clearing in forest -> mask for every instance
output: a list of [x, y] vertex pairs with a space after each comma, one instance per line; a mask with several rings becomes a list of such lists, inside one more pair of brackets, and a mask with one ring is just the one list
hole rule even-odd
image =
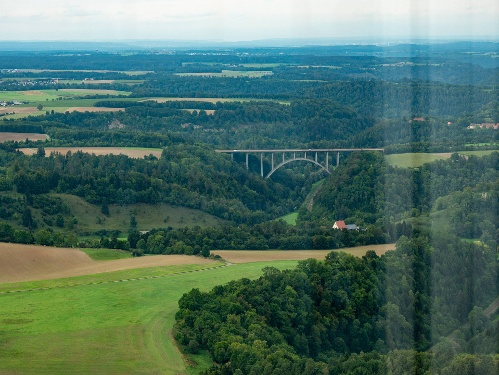
[[[112, 154], [117, 155], [122, 154], [132, 158], [142, 158], [151, 154], [157, 158], [161, 157], [162, 150], [157, 148], [137, 148], [115, 147], [45, 147], [46, 156], [49, 156], [52, 152], [65, 155], [68, 152], [74, 153], [80, 151], [86, 153], [98, 155], [108, 155]], [[30, 148], [21, 148], [20, 151], [27, 155], [32, 155], [36, 153], [38, 149]]]
[[358, 257], [365, 255], [368, 250], [374, 250], [378, 256], [395, 249], [395, 244], [384, 244], [380, 245], [371, 245], [331, 250], [250, 250], [246, 251], [236, 250], [216, 250], [212, 251], [212, 254], [218, 255], [227, 261], [233, 263], [246, 263], [253, 262], [299, 260], [305, 260], [311, 258], [320, 260], [324, 260], [325, 256], [332, 251], [338, 251], [345, 252]]
[[34, 141], [45, 141], [49, 137], [45, 134], [37, 133], [20, 133], [4, 132], [0, 132], [0, 143], [8, 141], [17, 141], [19, 142], [24, 141], [27, 139]]

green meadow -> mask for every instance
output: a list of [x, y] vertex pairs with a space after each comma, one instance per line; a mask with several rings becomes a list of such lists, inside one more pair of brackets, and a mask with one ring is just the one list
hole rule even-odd
[[[395, 154], [385, 155], [385, 159], [388, 165], [403, 168], [417, 168], [421, 166], [426, 163], [430, 163], [435, 161], [449, 158], [451, 155], [451, 153], [406, 153], [402, 154]], [[458, 151], [457, 153], [461, 155], [472, 155], [480, 157], [496, 152], [495, 150], [481, 150], [477, 151]]]
[[198, 73], [178, 73], [175, 75], [182, 76], [196, 76], [217, 77], [239, 77], [256, 78], [260, 78], [264, 76], [270, 75], [274, 74], [270, 71], [245, 71], [227, 70], [223, 70], [218, 73], [214, 72]]
[[130, 225], [131, 216], [135, 216], [138, 230], [150, 230], [154, 228], [169, 227], [192, 227], [197, 225], [201, 227], [220, 225], [223, 221], [215, 217], [202, 211], [183, 207], [164, 204], [151, 205], [145, 204], [136, 204], [124, 206], [116, 205], [109, 205], [109, 215], [102, 214], [100, 206], [93, 205], [78, 197], [69, 195], [62, 194], [57, 196], [61, 197], [70, 208], [72, 215], [79, 219], [76, 228], [81, 232], [91, 232], [105, 229], [109, 231], [116, 230], [126, 233]]
[[[194, 287], [206, 291], [217, 285], [244, 277], [257, 278], [268, 263], [250, 263], [198, 271], [174, 273], [179, 267], [170, 267], [170, 275], [125, 281], [91, 284], [68, 287], [47, 287], [49, 289], [0, 294], [0, 374], [195, 374], [211, 364], [206, 354], [189, 358], [188, 364], [178, 351], [170, 335], [178, 305], [179, 298]], [[291, 268], [297, 264], [293, 261], [272, 262], [276, 268]], [[51, 281], [31, 283], [43, 286]], [[10, 284], [1, 284], [4, 293]], [[63, 279], [70, 286], [74, 279]], [[147, 269], [141, 271], [145, 277], [148, 273]], [[191, 360], [198, 360], [197, 365]], [[21, 285], [16, 284], [14, 290]]]
[[35, 102], [37, 103], [46, 101], [59, 100], [66, 98], [80, 97], [90, 95], [110, 95], [114, 96], [119, 95], [130, 95], [130, 92], [113, 90], [95, 89], [62, 89], [58, 90], [39, 90], [17, 91], [4, 91], [0, 92], [0, 101], [19, 101], [32, 103]]

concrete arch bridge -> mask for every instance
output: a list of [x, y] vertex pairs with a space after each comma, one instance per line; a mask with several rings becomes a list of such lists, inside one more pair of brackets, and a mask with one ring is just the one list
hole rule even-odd
[[[304, 161], [312, 163], [331, 175], [331, 159], [336, 159], [335, 164], [338, 167], [340, 160], [340, 153], [348, 152], [377, 151], [383, 152], [384, 148], [356, 148], [332, 149], [257, 149], [235, 150], [214, 150], [217, 152], [231, 154], [232, 158], [236, 154], [246, 154], [246, 168], [249, 169], [249, 154], [260, 154], [261, 176], [268, 178], [277, 170], [287, 164], [296, 161]], [[271, 170], [264, 176], [264, 156], [267, 160], [270, 156], [271, 166]]]

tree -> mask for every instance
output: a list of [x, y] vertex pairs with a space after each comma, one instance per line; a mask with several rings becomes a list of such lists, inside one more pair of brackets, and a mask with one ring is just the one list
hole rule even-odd
[[22, 218], [22, 225], [27, 228], [32, 229], [36, 227], [34, 219], [33, 220], [31, 209], [27, 208], [23, 211]]
[[42, 158], [46, 156], [46, 153], [44, 148], [40, 146], [37, 150], [37, 154], [35, 154], [39, 157], [43, 157]]
[[43, 106], [40, 102], [37, 106], [37, 108], [40, 112], [43, 108]]

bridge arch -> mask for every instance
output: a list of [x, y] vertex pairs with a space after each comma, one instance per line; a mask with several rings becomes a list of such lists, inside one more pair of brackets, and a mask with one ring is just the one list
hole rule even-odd
[[290, 159], [284, 161], [280, 163], [274, 167], [272, 169], [265, 177], [266, 179], [270, 177], [274, 172], [283, 166], [294, 161], [305, 161], [310, 162], [318, 166], [329, 174], [331, 174], [331, 172], [323, 165], [316, 161], [315, 160], [303, 157], [298, 157]]

